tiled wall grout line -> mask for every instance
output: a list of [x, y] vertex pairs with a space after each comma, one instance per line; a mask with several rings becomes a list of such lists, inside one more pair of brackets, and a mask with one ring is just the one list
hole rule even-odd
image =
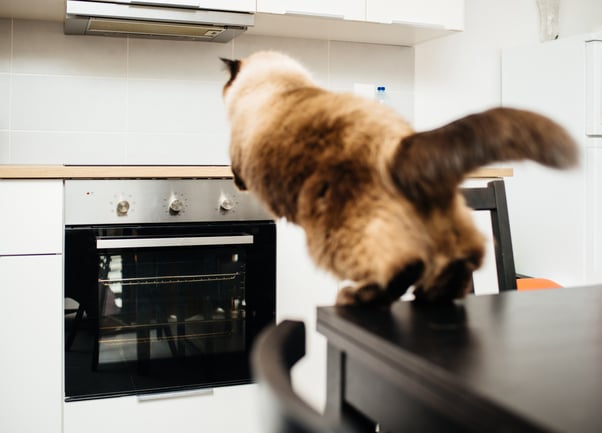
[[306, 64], [320, 83], [335, 91], [349, 91], [354, 82], [370, 82], [382, 79], [396, 84], [391, 93], [402, 113], [412, 110], [411, 101], [407, 103], [412, 84], [413, 58], [408, 48], [372, 45], [367, 49], [365, 44], [327, 40], [301, 39], [244, 34], [227, 45], [136, 39], [127, 39], [87, 36], [64, 36], [61, 24], [26, 20], [5, 20], [5, 34], [11, 34], [11, 46], [6, 42], [0, 55], [9, 74], [10, 88], [0, 89], [0, 101], [10, 99], [7, 114], [10, 118], [7, 131], [3, 131], [2, 153], [4, 162], [19, 164], [209, 164], [228, 164], [229, 126], [225, 116], [221, 92], [225, 76], [218, 57], [242, 57], [257, 50], [274, 49], [288, 52]]
[[8, 86], [8, 133], [7, 131], [8, 139], [8, 161], [12, 163], [12, 156], [13, 152], [12, 147], [12, 128], [13, 94], [13, 72], [14, 50], [14, 20], [15, 19], [11, 18], [10, 23], [10, 46], [9, 63]]

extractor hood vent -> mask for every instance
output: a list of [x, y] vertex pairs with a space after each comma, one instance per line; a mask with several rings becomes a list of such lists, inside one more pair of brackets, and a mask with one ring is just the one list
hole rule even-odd
[[128, 36], [209, 41], [216, 42], [227, 42], [245, 31], [250, 26], [254, 26], [254, 15], [250, 13], [209, 10], [193, 8], [167, 7], [163, 5], [145, 4], [138, 2], [125, 3], [104, 1], [68, 0], [66, 4], [65, 34]]

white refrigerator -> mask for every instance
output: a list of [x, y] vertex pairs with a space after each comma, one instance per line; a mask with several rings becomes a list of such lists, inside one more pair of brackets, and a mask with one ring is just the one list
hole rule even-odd
[[549, 278], [567, 286], [602, 282], [602, 32], [569, 37], [528, 46], [522, 46], [504, 50], [502, 54], [502, 102], [504, 106], [530, 109], [549, 116], [565, 126], [579, 144], [581, 160], [578, 168], [567, 172], [554, 170], [526, 162], [514, 164], [514, 176], [507, 181], [508, 200], [514, 251], [517, 272], [534, 276]]

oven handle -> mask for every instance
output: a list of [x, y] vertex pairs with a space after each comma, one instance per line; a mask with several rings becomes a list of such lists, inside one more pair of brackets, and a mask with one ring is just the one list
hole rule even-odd
[[195, 246], [235, 245], [244, 244], [253, 244], [254, 240], [252, 235], [234, 235], [232, 236], [217, 236], [195, 237], [178, 237], [156, 238], [112, 238], [98, 237], [96, 240], [96, 247], [99, 249], [116, 249], [139, 248], [166, 247]]

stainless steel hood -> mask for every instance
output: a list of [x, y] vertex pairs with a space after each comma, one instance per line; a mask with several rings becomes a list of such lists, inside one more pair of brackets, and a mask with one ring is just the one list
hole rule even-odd
[[183, 5], [173, 6], [174, 2], [150, 0], [120, 0], [106, 1], [66, 0], [65, 34], [127, 36], [225, 42], [229, 41], [254, 25], [254, 14], [250, 13], [201, 9], [183, 1]]

